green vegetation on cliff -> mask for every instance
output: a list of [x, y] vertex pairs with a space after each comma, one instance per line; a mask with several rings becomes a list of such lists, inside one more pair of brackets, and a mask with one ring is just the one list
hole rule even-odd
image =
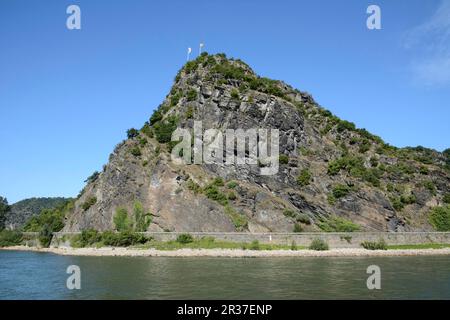
[[319, 228], [323, 230], [321, 231], [328, 232], [352, 232], [359, 231], [360, 227], [356, 224], [344, 218], [343, 218], [336, 216], [331, 216], [330, 218], [324, 219], [318, 223]]
[[115, 230], [122, 232], [131, 230], [132, 226], [132, 224], [128, 216], [128, 211], [124, 208], [118, 208], [115, 213], [113, 221], [115, 226]]
[[152, 220], [152, 216], [150, 212], [145, 212], [142, 203], [138, 201], [135, 201], [133, 207], [133, 216], [130, 218], [127, 209], [122, 207], [116, 209], [116, 212], [113, 218], [114, 225], [116, 231], [123, 232], [145, 232], [150, 224]]
[[74, 207], [74, 200], [69, 200], [54, 209], [46, 209], [42, 210], [40, 214], [31, 218], [26, 224], [23, 229], [24, 231], [29, 232], [39, 232], [39, 241], [43, 247], [49, 247], [52, 237], [52, 233], [61, 231], [64, 226], [64, 219], [67, 213], [71, 211]]
[[450, 231], [450, 205], [447, 205], [445, 206], [434, 207], [431, 211], [429, 216], [430, 222], [434, 227], [437, 231], [443, 231], [441, 232]]

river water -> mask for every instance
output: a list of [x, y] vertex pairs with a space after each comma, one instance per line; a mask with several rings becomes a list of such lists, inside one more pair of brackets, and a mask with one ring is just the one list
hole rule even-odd
[[[323, 258], [300, 257], [290, 258], [219, 258], [197, 257], [193, 258], [139, 257], [86, 257], [62, 256], [46, 253], [0, 251], [0, 299], [450, 299], [450, 256], [393, 257]], [[78, 265], [81, 271], [81, 290], [68, 290], [65, 282], [69, 276], [66, 272], [68, 265]], [[367, 290], [366, 280], [369, 276], [366, 271], [369, 265], [378, 265], [381, 270], [381, 290]]]

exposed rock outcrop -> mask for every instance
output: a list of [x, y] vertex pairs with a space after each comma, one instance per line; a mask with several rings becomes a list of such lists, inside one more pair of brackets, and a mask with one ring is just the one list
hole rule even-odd
[[[150, 231], [228, 231], [271, 232], [318, 231], [320, 223], [335, 215], [354, 222], [363, 230], [402, 231], [402, 230], [430, 230], [426, 216], [430, 207], [440, 203], [444, 194], [449, 192], [450, 180], [447, 157], [439, 152], [423, 148], [398, 149], [384, 143], [381, 139], [338, 118], [319, 106], [309, 94], [296, 90], [282, 82], [258, 77], [246, 64], [239, 60], [228, 59], [223, 55], [204, 55], [184, 66], [177, 76], [171, 92], [152, 117], [139, 132], [117, 146], [103, 172], [86, 186], [67, 219], [64, 231], [77, 231], [89, 228], [103, 230], [114, 229], [114, 216], [118, 208], [126, 208], [131, 221], [136, 201], [151, 215]], [[260, 175], [262, 164], [229, 165], [223, 164], [179, 164], [172, 161], [169, 152], [173, 146], [167, 138], [176, 127], [193, 129], [194, 121], [202, 121], [203, 129], [244, 129], [256, 128], [279, 129], [280, 170], [274, 175]]]

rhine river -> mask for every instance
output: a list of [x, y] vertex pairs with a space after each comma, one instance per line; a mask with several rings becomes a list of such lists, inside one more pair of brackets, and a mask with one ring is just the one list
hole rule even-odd
[[[199, 257], [191, 258], [179, 257], [175, 258], [157, 257], [86, 257], [62, 256], [46, 253], [7, 251], [0, 251], [0, 299], [443, 299], [450, 299], [450, 256], [395, 257], [315, 258], [298, 257], [292, 258], [215, 258]], [[66, 281], [69, 276], [66, 272], [69, 265], [78, 265], [81, 271], [81, 290], [67, 290]], [[366, 272], [369, 265], [378, 265], [381, 270], [381, 290], [371, 290], [367, 288], [366, 281], [369, 276]]]

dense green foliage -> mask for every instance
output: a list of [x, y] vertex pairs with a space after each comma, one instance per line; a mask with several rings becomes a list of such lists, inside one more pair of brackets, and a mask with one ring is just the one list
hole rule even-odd
[[285, 209], [283, 212], [284, 216], [287, 217], [294, 218], [296, 214], [293, 210], [289, 209]]
[[4, 231], [0, 231], [0, 247], [4, 247], [20, 245], [22, 242], [23, 238], [22, 233], [17, 231], [3, 230]]
[[311, 178], [312, 177], [311, 173], [308, 169], [304, 168], [306, 169], [302, 169], [296, 180], [298, 185], [301, 186], [305, 186], [310, 184]]
[[115, 224], [115, 229], [120, 232], [129, 231], [132, 229], [132, 224], [129, 218], [128, 217], [128, 213], [126, 209], [124, 208], [118, 208], [113, 218], [114, 226]]
[[97, 202], [97, 198], [95, 196], [91, 196], [87, 198], [86, 201], [83, 202], [81, 206], [84, 211], [86, 211]]
[[123, 208], [117, 208], [115, 213], [113, 217], [113, 222], [116, 230], [120, 232], [134, 231], [135, 232], [145, 232], [148, 228], [152, 221], [152, 216], [150, 212], [145, 212], [142, 203], [138, 201], [135, 201], [133, 207], [133, 215], [130, 220], [127, 209]]
[[74, 247], [86, 247], [94, 245], [96, 243], [100, 242], [102, 238], [100, 233], [96, 230], [92, 229], [87, 229], [89, 230], [83, 230], [80, 235], [75, 237], [72, 241], [71, 245]]
[[397, 211], [401, 211], [404, 207], [404, 203], [402, 202], [400, 197], [390, 197], [390, 201], [392, 205], [393, 208]]
[[135, 146], [131, 148], [130, 151], [131, 154], [136, 157], [140, 157], [142, 154], [141, 150], [140, 150], [139, 146]]
[[127, 138], [130, 139], [137, 137], [139, 135], [139, 131], [138, 130], [134, 128], [131, 128], [127, 130]]
[[238, 185], [238, 183], [234, 181], [230, 181], [227, 185], [228, 188], [231, 189], [235, 189]]
[[162, 110], [156, 110], [152, 115], [149, 121], [150, 125], [153, 125], [161, 120], [162, 120], [163, 116], [162, 112], [160, 111]]
[[61, 230], [64, 226], [64, 219], [65, 215], [68, 211], [67, 207], [68, 208], [73, 206], [73, 203], [71, 201], [70, 205], [62, 208], [52, 209], [46, 209], [42, 210], [40, 214], [31, 218], [24, 227], [24, 231], [31, 232], [39, 232], [45, 228], [43, 227], [48, 227], [47, 229], [51, 230], [51, 232], [57, 232]]
[[184, 70], [187, 74], [191, 73], [196, 70], [198, 66], [198, 61], [196, 60], [192, 60], [194, 61], [189, 61], [185, 64], [184, 69]]
[[375, 242], [369, 241], [365, 241], [361, 243], [361, 245], [364, 249], [371, 250], [387, 250], [388, 248], [388, 247], [384, 239], [380, 239], [379, 241]]
[[165, 121], [156, 123], [153, 128], [154, 128], [154, 133], [156, 138], [158, 142], [163, 143], [167, 143], [171, 141], [172, 134], [175, 129], [176, 129], [178, 121], [176, 117], [172, 116], [173, 117], [168, 117]]
[[193, 242], [194, 240], [192, 236], [193, 235], [187, 234], [179, 234], [176, 240], [178, 243], [185, 244]]
[[53, 230], [51, 226], [47, 224], [45, 224], [39, 232], [38, 238], [39, 242], [42, 247], [48, 247], [50, 246], [53, 235]]
[[147, 137], [152, 138], [153, 138], [154, 134], [153, 136], [153, 131], [149, 123], [147, 121], [141, 129], [142, 133], [144, 133]]
[[0, 197], [0, 231], [4, 229], [5, 226], [6, 214], [10, 211], [10, 207], [6, 198]]
[[53, 233], [61, 231], [64, 226], [64, 219], [66, 214], [73, 209], [74, 205], [74, 200], [70, 200], [65, 203], [61, 205], [54, 209], [46, 209], [42, 210], [40, 214], [31, 218], [26, 224], [23, 229], [28, 232], [39, 232], [39, 241], [42, 247], [49, 247], [52, 237]]
[[445, 232], [450, 231], [450, 205], [445, 205], [447, 206], [441, 206], [435, 207], [430, 211], [429, 218], [430, 222], [437, 231], [440, 231]]
[[58, 197], [44, 197], [42, 198], [31, 198], [20, 201], [15, 203], [11, 205], [11, 210], [15, 211], [19, 211], [24, 210], [39, 214], [43, 209], [53, 209], [63, 207], [69, 202], [73, 199], [68, 198]]
[[96, 230], [89, 229], [87, 230], [83, 230], [81, 234], [74, 237], [71, 241], [71, 246], [76, 247], [80, 247], [101, 246], [126, 247], [139, 244], [144, 244], [152, 239], [147, 237], [142, 234], [135, 233], [130, 231], [117, 232], [107, 231], [101, 233]]
[[212, 184], [215, 186], [220, 187], [224, 186], [224, 180], [220, 177], [216, 177], [213, 182]]
[[276, 80], [272, 80], [264, 77], [254, 77], [249, 81], [249, 85], [252, 90], [256, 90], [262, 92], [272, 95], [284, 98], [284, 94], [282, 90], [279, 86], [277, 81]]
[[349, 194], [352, 189], [349, 186], [341, 184], [337, 184], [337, 185], [333, 187], [332, 191], [332, 195], [337, 199], [341, 198]]
[[102, 241], [104, 245], [111, 246], [124, 247], [139, 244], [144, 244], [152, 239], [140, 234], [129, 231], [125, 231], [117, 233], [111, 232], [112, 231], [102, 233]]
[[332, 216], [327, 219], [325, 219], [319, 222], [318, 225], [320, 229], [326, 232], [352, 232], [357, 231], [361, 228], [356, 224], [344, 218], [343, 218], [336, 216]]
[[336, 128], [337, 132], [341, 133], [346, 130], [351, 131], [357, 130], [356, 129], [356, 127], [354, 123], [344, 120], [340, 120]]
[[220, 191], [214, 183], [212, 183], [204, 188], [203, 191], [204, 193], [208, 198], [216, 201], [222, 205], [227, 205], [228, 203], [227, 197], [224, 193]]
[[289, 157], [288, 156], [284, 154], [280, 154], [279, 157], [279, 163], [282, 164], [288, 164], [289, 160]]
[[309, 247], [310, 250], [320, 251], [324, 251], [329, 250], [329, 246], [328, 245], [324, 240], [317, 238], [312, 241]]
[[212, 67], [212, 72], [213, 72], [222, 76], [223, 78], [228, 79], [233, 79], [240, 80], [249, 81], [252, 77], [246, 73], [244, 69], [236, 65], [229, 63], [226, 59], [219, 64], [215, 64], [213, 68]]
[[98, 178], [100, 174], [98, 171], [96, 171], [83, 182], [87, 183], [91, 183], [95, 182]]
[[135, 221], [134, 230], [137, 232], [143, 232], [147, 231], [148, 228], [152, 221], [152, 217], [150, 213], [145, 213], [144, 209], [142, 205], [139, 201], [135, 201], [133, 210], [134, 220]]
[[355, 157], [347, 155], [346, 154], [345, 156], [330, 162], [328, 166], [328, 174], [330, 175], [334, 175], [338, 174], [340, 170], [346, 170], [350, 172], [355, 169], [361, 169], [365, 167], [363, 166], [364, 160], [360, 157]]
[[347, 195], [353, 190], [354, 190], [354, 187], [349, 187], [351, 186], [340, 184], [338, 184], [333, 187], [332, 191], [328, 196], [328, 200], [331, 205], [334, 205], [336, 201], [336, 199], [339, 199], [346, 196]]
[[351, 156], [347, 154], [338, 159], [330, 162], [328, 166], [328, 174], [333, 176], [338, 174], [341, 170], [345, 170], [351, 175], [356, 178], [360, 178], [376, 187], [380, 187], [380, 179], [382, 174], [381, 170], [377, 168], [366, 168], [364, 165], [364, 158], [360, 157]]

